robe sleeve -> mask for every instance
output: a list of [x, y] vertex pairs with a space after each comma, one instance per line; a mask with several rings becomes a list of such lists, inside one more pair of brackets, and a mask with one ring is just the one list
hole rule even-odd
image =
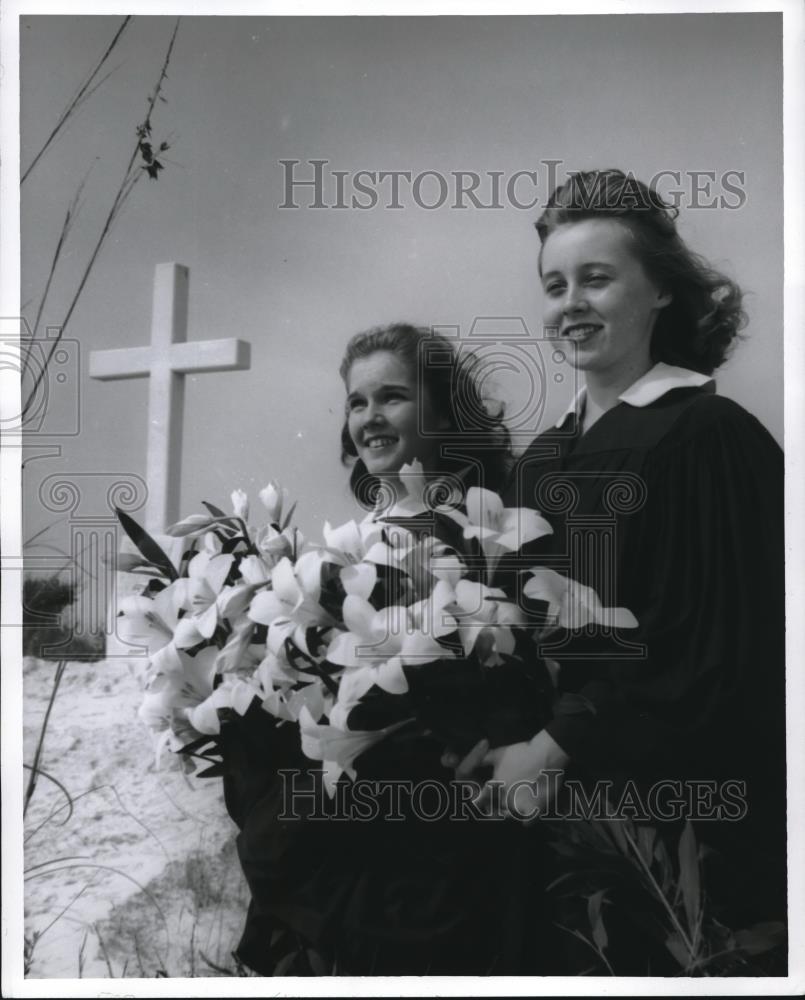
[[784, 782], [784, 619], [783, 462], [781, 448], [754, 417], [727, 399], [711, 396], [693, 407], [648, 455], [644, 468], [646, 503], [626, 527], [617, 574], [619, 604], [631, 608], [640, 626], [623, 637], [645, 644], [645, 658], [588, 665], [585, 682], [561, 695], [552, 721], [545, 727], [576, 764], [598, 776], [614, 772], [644, 779], [742, 776], [748, 769], [760, 774], [770, 766]]

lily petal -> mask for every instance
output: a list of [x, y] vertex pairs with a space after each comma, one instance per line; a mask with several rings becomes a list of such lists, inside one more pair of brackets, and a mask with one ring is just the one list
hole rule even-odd
[[498, 493], [478, 487], [470, 487], [467, 493], [466, 505], [467, 515], [472, 525], [498, 531], [504, 509], [503, 503]]
[[185, 616], [178, 621], [174, 634], [173, 642], [178, 649], [186, 649], [194, 647], [205, 638], [199, 629], [198, 624], [198, 620], [193, 616]]
[[344, 554], [351, 561], [360, 559], [363, 552], [363, 541], [357, 523], [352, 520], [335, 528], [331, 527], [329, 522], [325, 522], [323, 530], [323, 537], [328, 548]]
[[255, 622], [265, 625], [270, 625], [282, 616], [287, 616], [288, 607], [274, 591], [262, 590], [253, 597], [249, 606], [248, 615]]
[[241, 577], [246, 584], [259, 585], [268, 582], [269, 578], [269, 570], [258, 556], [254, 555], [250, 555], [241, 559], [238, 567]]
[[376, 684], [388, 693], [399, 695], [405, 693], [410, 689], [402, 667], [402, 660], [398, 657], [394, 657], [377, 667]]
[[216, 605], [213, 603], [196, 619], [195, 623], [202, 636], [206, 639], [210, 639], [215, 632], [218, 622], [218, 614]]
[[365, 599], [355, 594], [348, 594], [342, 605], [342, 615], [345, 626], [351, 632], [361, 637], [365, 638], [373, 636], [376, 613], [374, 607]]
[[553, 529], [549, 522], [535, 511], [528, 508], [506, 508], [502, 520], [501, 531], [496, 540], [497, 544], [509, 551], [517, 551], [524, 545], [539, 538], [553, 533]]
[[285, 557], [280, 560], [272, 571], [272, 583], [273, 591], [279, 599], [289, 605], [294, 606], [302, 596], [301, 591], [294, 572], [294, 568], [289, 558]]
[[367, 601], [375, 587], [377, 580], [377, 571], [374, 563], [360, 562], [355, 564], [344, 567], [339, 574], [341, 582], [347, 594], [360, 597]]
[[210, 557], [206, 570], [204, 573], [204, 577], [214, 595], [218, 595], [223, 587], [226, 579], [229, 574], [234, 558], [233, 554], [217, 554]]

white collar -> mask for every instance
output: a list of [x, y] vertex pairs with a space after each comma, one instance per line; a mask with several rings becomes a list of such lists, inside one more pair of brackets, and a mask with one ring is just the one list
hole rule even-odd
[[[644, 407], [654, 402], [673, 389], [682, 388], [697, 388], [714, 381], [711, 377], [679, 366], [673, 366], [660, 361], [618, 396], [618, 400], [636, 407]], [[586, 394], [586, 388], [582, 388], [556, 423], [555, 428], [561, 427], [570, 414], [581, 415]]]

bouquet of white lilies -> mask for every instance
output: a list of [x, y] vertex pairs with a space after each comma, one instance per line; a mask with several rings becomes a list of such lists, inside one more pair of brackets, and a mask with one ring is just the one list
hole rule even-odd
[[[273, 482], [259, 493], [266, 523], [250, 526], [248, 498], [240, 489], [232, 493], [232, 514], [211, 505], [167, 529], [189, 543], [176, 565], [130, 517], [118, 511], [122, 526], [139, 550], [120, 567], [144, 577], [140, 592], [119, 602], [118, 634], [125, 640], [146, 647], [149, 659], [141, 717], [158, 734], [157, 750], [198, 750], [216, 736], [228, 714], [243, 715], [258, 702], [266, 714], [266, 724], [298, 726], [303, 753], [322, 765], [326, 787], [331, 791], [343, 773], [355, 778], [358, 758], [374, 745], [412, 728], [460, 748], [485, 735], [494, 743], [526, 738], [547, 721], [551, 681], [535, 645], [552, 627], [578, 628], [593, 622], [621, 628], [638, 624], [628, 610], [604, 608], [594, 592], [544, 567], [525, 569], [517, 601], [492, 584], [497, 560], [552, 530], [533, 509], [505, 508], [497, 494], [473, 486], [461, 507], [427, 505], [423, 472], [415, 463], [400, 474], [408, 495], [384, 514], [334, 527], [325, 524], [322, 544], [308, 544], [293, 525], [286, 492]], [[525, 607], [536, 600], [542, 610], [538, 626]]]

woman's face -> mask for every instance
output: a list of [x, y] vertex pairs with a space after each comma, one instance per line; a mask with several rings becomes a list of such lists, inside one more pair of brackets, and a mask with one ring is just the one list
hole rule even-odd
[[405, 464], [418, 459], [426, 471], [433, 471], [432, 466], [438, 450], [438, 438], [422, 436], [422, 427], [434, 430], [433, 411], [429, 393], [418, 385], [417, 372], [391, 351], [377, 351], [368, 356], [354, 361], [347, 376], [347, 417], [350, 436], [369, 473], [378, 476], [394, 474]]
[[544, 325], [553, 331], [552, 335], [574, 344], [569, 360], [579, 369], [613, 378], [632, 374], [636, 379], [650, 367], [650, 337], [657, 315], [671, 300], [671, 295], [662, 293], [648, 276], [634, 252], [634, 239], [628, 228], [614, 219], [586, 219], [561, 226], [548, 237], [542, 251], [542, 284], [545, 297]]

